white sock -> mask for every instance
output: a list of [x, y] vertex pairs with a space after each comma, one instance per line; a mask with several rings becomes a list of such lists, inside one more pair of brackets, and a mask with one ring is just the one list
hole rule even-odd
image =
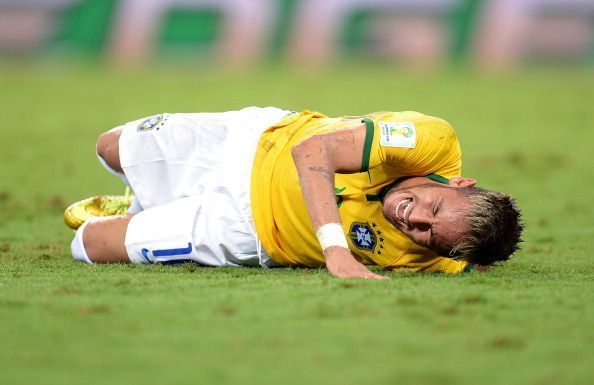
[[88, 264], [93, 264], [88, 255], [85, 249], [83, 239], [83, 234], [85, 227], [92, 221], [87, 221], [80, 226], [77, 231], [71, 244], [71, 252], [74, 258], [75, 259]]

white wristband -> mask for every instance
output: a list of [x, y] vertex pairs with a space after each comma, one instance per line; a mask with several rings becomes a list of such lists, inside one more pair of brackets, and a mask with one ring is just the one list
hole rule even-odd
[[316, 236], [323, 250], [329, 247], [334, 246], [348, 248], [347, 241], [341, 225], [334, 223], [329, 223], [320, 227], [316, 232]]

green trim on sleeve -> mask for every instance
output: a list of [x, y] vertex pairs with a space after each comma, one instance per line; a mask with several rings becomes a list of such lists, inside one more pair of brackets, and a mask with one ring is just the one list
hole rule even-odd
[[369, 118], [365, 118], [361, 121], [366, 124], [366, 135], [365, 139], [363, 152], [362, 157], [361, 172], [367, 172], [369, 169], [371, 150], [373, 142], [374, 136], [374, 125], [373, 121]]
[[425, 176], [427, 177], [427, 178], [436, 182], [444, 184], [448, 184], [449, 182], [450, 181], [446, 178], [440, 175], [433, 173]]
[[338, 195], [340, 194], [347, 189], [345, 188], [347, 187], [341, 188], [339, 188], [335, 187], [335, 194], [337, 198], [337, 207], [340, 208], [343, 202], [344, 198], [342, 195]]

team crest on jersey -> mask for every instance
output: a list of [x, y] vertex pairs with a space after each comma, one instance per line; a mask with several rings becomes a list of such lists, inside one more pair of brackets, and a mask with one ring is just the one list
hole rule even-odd
[[163, 124], [165, 119], [164, 114], [159, 114], [147, 118], [140, 123], [137, 127], [137, 132], [144, 132], [152, 130], [159, 130]]
[[416, 132], [414, 123], [410, 122], [385, 122], [379, 121], [378, 123], [380, 127], [380, 145], [384, 146], [404, 148], [415, 148], [416, 144]]
[[371, 226], [367, 223], [357, 222], [353, 222], [350, 227], [349, 235], [353, 244], [358, 248], [364, 250], [371, 251], [373, 252], [376, 246], [377, 242], [377, 237]]

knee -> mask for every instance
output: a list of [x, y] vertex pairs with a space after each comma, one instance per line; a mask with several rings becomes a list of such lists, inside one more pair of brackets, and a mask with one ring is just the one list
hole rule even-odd
[[117, 144], [117, 139], [119, 139], [119, 135], [116, 137], [114, 132], [110, 131], [109, 132], [105, 132], [99, 135], [96, 146], [97, 154], [105, 159], [113, 151], [113, 147]]
[[121, 130], [113, 130], [108, 132], [102, 133], [98, 138], [96, 147], [97, 155], [103, 159], [107, 164], [111, 168], [117, 172], [122, 172], [119, 155], [119, 139], [121, 134]]

